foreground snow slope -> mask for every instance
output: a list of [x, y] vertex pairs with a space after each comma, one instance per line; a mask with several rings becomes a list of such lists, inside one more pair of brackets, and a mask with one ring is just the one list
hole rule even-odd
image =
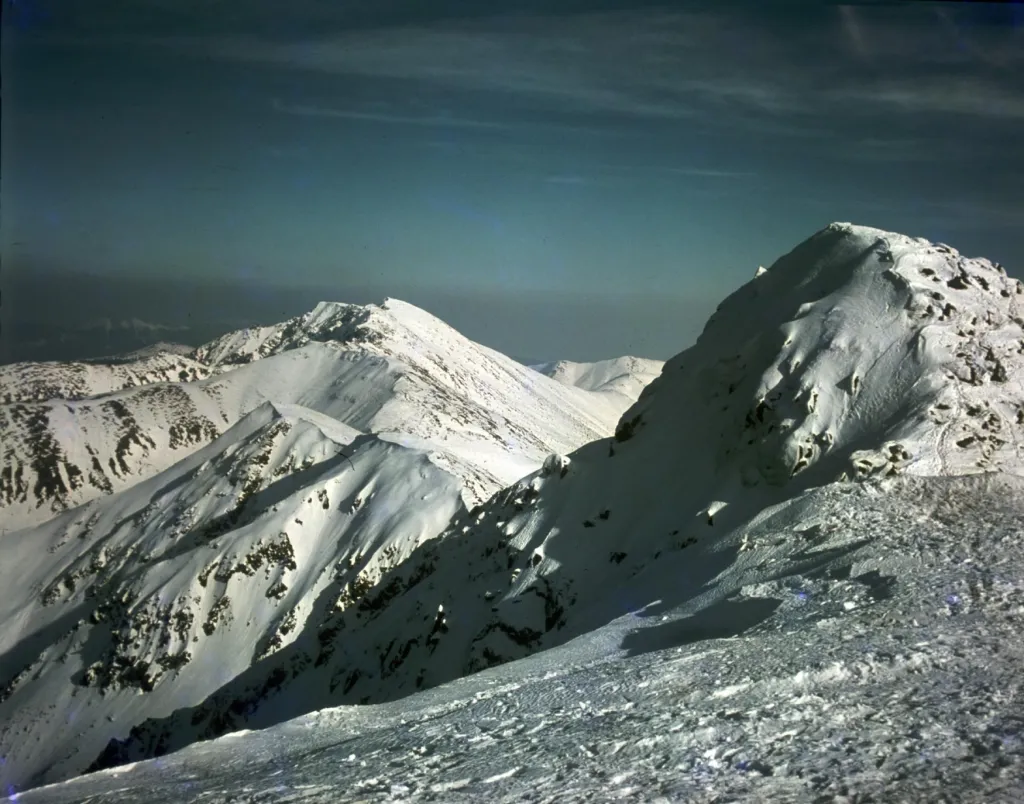
[[[719, 545], [737, 559], [697, 597], [679, 607], [649, 606], [562, 646], [392, 703], [326, 709], [266, 730], [233, 734], [151, 761], [114, 768], [18, 796], [26, 804], [83, 802], [222, 802], [533, 801], [543, 804], [589, 800], [720, 802], [1017, 802], [1024, 798], [1024, 682], [1021, 632], [1024, 619], [1023, 483], [1017, 478], [987, 474], [970, 478], [896, 478], [815, 490], [769, 512], [747, 531], [733, 534]], [[744, 535], [758, 547], [736, 555]]]
[[659, 375], [664, 365], [664, 361], [626, 356], [612, 359], [588, 363], [581, 363], [563, 360], [531, 366], [535, 370], [560, 382], [587, 390], [621, 394], [635, 401], [645, 387]]
[[133, 724], [198, 703], [253, 664], [283, 648], [335, 602], [326, 592], [358, 576], [376, 577], [395, 566], [422, 542], [436, 536], [462, 506], [459, 479], [433, 465], [426, 453], [356, 431], [311, 410], [265, 403], [212, 443], [166, 471], [123, 492], [94, 501], [36, 528], [12, 535], [2, 546], [0, 614], [0, 757], [0, 784], [21, 787], [71, 776], [84, 770], [112, 739]]
[[[672, 360], [621, 420], [616, 437], [589, 444], [568, 457], [553, 456], [541, 470], [497, 494], [482, 509], [458, 515], [440, 539], [425, 543], [384, 576], [362, 575], [329, 589], [336, 602], [281, 651], [238, 676], [202, 703], [133, 729], [128, 740], [110, 745], [99, 766], [147, 756], [239, 728], [263, 727], [333, 703], [389, 700], [563, 643], [658, 598], [668, 608], [698, 600], [704, 606], [719, 602], [715, 578], [758, 558], [767, 546], [742, 536], [761, 511], [820, 485], [913, 475], [960, 475], [996, 471], [1023, 475], [1018, 443], [1024, 418], [1021, 321], [1016, 310], [1022, 287], [985, 260], [966, 260], [945, 247], [873, 229], [836, 224], [815, 235], [721, 304], [695, 345]], [[792, 537], [773, 547], [772, 561], [810, 572], [828, 557], [808, 549], [804, 537]]]
[[[188, 360], [212, 376], [183, 384], [159, 382], [86, 399], [56, 399], [0, 405], [0, 435], [4, 462], [0, 472], [0, 522], [7, 531], [34, 525], [76, 505], [125, 488], [164, 469], [211, 440], [266, 401], [301, 405], [322, 412], [363, 432], [402, 433], [433, 451], [439, 466], [462, 470], [466, 499], [471, 505], [536, 468], [551, 451], [567, 451], [610, 433], [630, 399], [566, 386], [467, 339], [428, 313], [401, 301], [389, 300], [379, 307], [323, 303], [310, 313], [277, 325], [232, 333], [194, 351], [190, 357], [168, 356], [147, 359]], [[46, 394], [58, 389], [65, 398], [78, 395], [70, 373], [58, 388], [45, 385]], [[40, 368], [22, 364], [25, 383]]]

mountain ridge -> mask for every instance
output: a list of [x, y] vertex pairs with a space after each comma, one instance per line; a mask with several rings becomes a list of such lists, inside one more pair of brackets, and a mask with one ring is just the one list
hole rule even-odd
[[[856, 553], [863, 545], [841, 541], [839, 521], [826, 521], [808, 531], [838, 543], [820, 554], [798, 548], [801, 538], [763, 543], [757, 527], [778, 507], [818, 486], [856, 489], [913, 475], [1024, 474], [1016, 443], [949, 448], [959, 432], [986, 432], [975, 407], [1001, 417], [999, 428], [1018, 427], [1015, 410], [1024, 409], [1024, 366], [1017, 350], [1024, 338], [1015, 303], [1023, 288], [985, 260], [967, 260], [945, 247], [868, 228], [835, 223], [807, 240], [723, 302], [694, 346], [672, 359], [621, 419], [615, 437], [589, 443], [567, 456], [553, 456], [541, 470], [504, 489], [479, 509], [457, 516], [450, 527], [376, 581], [347, 587], [359, 598], [295, 639], [287, 652], [233, 680], [201, 706], [135, 728], [127, 741], [112, 743], [93, 769], [147, 757], [162, 740], [174, 748], [238, 728], [265, 727], [285, 709], [293, 717], [328, 703], [386, 701], [563, 644], [630, 612], [692, 611], [722, 604], [752, 576], [764, 578], [776, 556], [792, 552], [787, 575], [812, 576]], [[989, 344], [1007, 379], [992, 360], [985, 374], [968, 371], [971, 338]], [[952, 395], [962, 400], [946, 422], [928, 417]], [[435, 637], [427, 609], [444, 616], [442, 633]], [[295, 666], [321, 668], [301, 672], [301, 683], [290, 681]], [[348, 644], [367, 644], [369, 656], [362, 658]], [[276, 675], [281, 682], [268, 690], [265, 679]]]
[[563, 383], [588, 390], [609, 393], [620, 393], [635, 399], [646, 385], [659, 375], [665, 362], [626, 355], [616, 358], [586, 363], [563, 360], [533, 365], [532, 368]]
[[[180, 578], [200, 601], [181, 638], [183, 645], [208, 621], [215, 639], [274, 648], [240, 651], [254, 658], [220, 683], [220, 678], [194, 676], [191, 700], [156, 706], [146, 696], [169, 694], [189, 674], [199, 674], [202, 658], [141, 675], [152, 689], [115, 729], [97, 717], [87, 746], [105, 748], [92, 758], [80, 754], [47, 772], [55, 759], [17, 748], [13, 731], [0, 732], [0, 745], [18, 757], [20, 780], [39, 784], [86, 767], [94, 770], [148, 758], [239, 729], [262, 728], [331, 705], [389, 701], [582, 639], [584, 643], [624, 617], [664, 618], [657, 634], [672, 634], [684, 627], [713, 638], [771, 624], [805, 622], [792, 588], [825, 600], [824, 623], [873, 605], [913, 584], [900, 576], [884, 551], [899, 542], [901, 573], [925, 543], [902, 543], [900, 526], [884, 517], [925, 516], [941, 507], [941, 479], [1016, 489], [1024, 476], [1024, 286], [988, 260], [965, 258], [946, 245], [852, 224], [829, 224], [725, 299], [696, 342], [666, 364], [618, 419], [614, 434], [553, 453], [538, 468], [472, 507], [456, 493], [458, 472], [440, 472], [418, 438], [352, 429], [325, 440], [359, 445], [359, 458], [344, 457], [321, 439], [321, 412], [305, 421], [288, 446], [267, 453], [274, 465], [300, 469], [311, 454], [317, 459], [280, 495], [266, 496], [264, 471], [255, 471], [266, 444], [293, 437], [273, 432], [281, 408], [262, 406], [246, 426], [263, 436], [235, 447], [237, 431], [205, 460], [225, 467], [180, 484], [146, 481], [168, 499], [125, 492], [90, 503], [113, 524], [126, 524], [77, 539], [88, 524], [69, 514], [21, 535], [53, 546], [53, 557], [44, 560], [91, 569], [96, 548], [89, 539], [121, 540], [120, 567], [135, 560], [125, 547], [162, 531], [162, 515], [203, 503], [185, 518], [191, 527], [214, 528], [179, 555], [191, 557]], [[115, 610], [120, 638], [79, 694], [94, 695], [98, 678], [111, 702], [137, 695], [139, 655], [150, 672], [162, 655], [158, 590], [142, 571], [136, 579], [145, 593]], [[370, 458], [383, 452], [378, 466], [428, 468], [397, 510], [430, 522], [388, 531], [402, 549], [388, 553], [388, 542], [353, 531], [353, 538], [373, 545], [361, 562], [323, 546], [338, 544], [332, 529], [372, 508], [384, 528], [397, 511], [386, 501], [363, 501], [352, 511], [354, 486], [341, 497], [327, 483], [362, 482]], [[340, 325], [346, 337], [362, 337], [347, 308], [319, 308], [287, 335], [251, 334], [217, 346], [216, 360], [239, 359], [247, 364], [221, 376], [257, 369], [282, 354], [321, 354], [325, 346], [312, 338], [278, 355], [274, 349]], [[48, 700], [66, 673], [58, 658], [77, 641], [102, 638], [87, 623], [48, 646], [6, 687], [8, 700]], [[287, 519], [295, 527], [290, 558], [283, 547], [273, 549], [278, 575], [261, 579], [246, 557], [257, 529]], [[247, 608], [231, 602], [266, 595], [279, 579], [319, 578], [281, 593], [300, 608], [285, 635], [283, 614], [240, 625]], [[46, 605], [82, 605], [84, 574], [72, 585], [33, 570], [35, 595], [57, 587], [59, 596]], [[16, 710], [23, 726], [43, 736], [64, 711]], [[904, 515], [896, 504], [874, 503], [922, 488], [935, 499]], [[625, 636], [623, 645], [661, 645], [667, 636]], [[10, 621], [44, 603], [8, 601]], [[114, 582], [101, 598], [119, 601], [135, 587]], [[418, 349], [426, 322], [414, 321], [405, 338]], [[958, 548], [939, 540], [930, 549], [958, 562]], [[233, 484], [230, 503], [202, 484]], [[424, 364], [445, 360], [442, 346], [433, 343]], [[921, 539], [920, 518], [903, 523]], [[979, 560], [985, 545], [971, 544], [971, 560]], [[444, 488], [442, 511], [429, 497]], [[207, 590], [197, 570], [211, 566]]]
[[[28, 399], [0, 405], [0, 432], [3, 436], [5, 467], [0, 476], [0, 510], [12, 528], [31, 526], [60, 511], [130, 485], [168, 467], [267, 399], [312, 407], [363, 430], [398, 433], [434, 442], [440, 457], [453, 453], [466, 468], [467, 498], [474, 502], [535, 468], [550, 451], [564, 451], [609, 432], [632, 398], [595, 394], [547, 379], [493, 350], [466, 339], [439, 320], [407, 303], [390, 300], [386, 306], [321, 302], [312, 312], [277, 325], [229, 333], [183, 356], [159, 355], [120, 367], [60, 366], [57, 379], [47, 373], [54, 365], [20, 364], [2, 369], [13, 381], [35, 382]], [[115, 384], [128, 385], [97, 396], [79, 394]], [[182, 382], [166, 382], [167, 371], [187, 371]], [[65, 390], [64, 399], [37, 400], [55, 389]], [[164, 366], [140, 380], [141, 366]]]

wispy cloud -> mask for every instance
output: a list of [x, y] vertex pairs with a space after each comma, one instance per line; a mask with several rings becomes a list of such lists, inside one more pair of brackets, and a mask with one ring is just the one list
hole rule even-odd
[[868, 87], [853, 87], [836, 91], [834, 95], [836, 99], [865, 105], [886, 106], [891, 110], [915, 113], [948, 114], [1014, 120], [1024, 118], [1024, 92], [975, 78], [960, 77], [941, 79], [918, 79], [912, 82], [887, 82]]
[[424, 116], [415, 116], [307, 105], [288, 104], [274, 98], [271, 106], [275, 111], [286, 114], [309, 117], [333, 118], [346, 120], [420, 126], [450, 126], [467, 128], [506, 129], [510, 124], [492, 121], [442, 115]]
[[690, 177], [727, 179], [755, 177], [756, 172], [715, 169], [711, 169], [687, 167], [682, 168], [678, 167], [668, 167], [665, 172], [672, 174]]
[[[588, 169], [593, 172], [585, 175], [576, 173], [556, 173], [543, 175], [543, 182], [551, 184], [573, 186], [618, 186], [632, 182], [668, 177], [716, 181], [721, 180], [727, 183], [737, 179], [748, 179], [758, 176], [756, 172], [692, 167], [665, 167], [657, 165], [593, 164], [588, 165]], [[708, 188], [709, 184], [701, 181], [700, 187]]]
[[[923, 14], [924, 31], [915, 30], [912, 21], [872, 18], [868, 12], [843, 8], [838, 11], [846, 55], [819, 30], [816, 39], [807, 39], [797, 30], [765, 28], [758, 19], [732, 14], [641, 12], [505, 20], [501, 25], [487, 22], [446, 26], [392, 28], [328, 36], [311, 42], [269, 42], [239, 38], [206, 43], [211, 53], [219, 58], [274, 62], [323, 72], [426, 82], [468, 91], [509, 94], [558, 105], [569, 110], [676, 119], [727, 113], [731, 108], [773, 115], [835, 111], [852, 99], [867, 107], [907, 113], [930, 111], [1017, 118], [1024, 102], [1019, 80], [1009, 85], [969, 68], [980, 61], [963, 54], [948, 55], [948, 19], [940, 26], [930, 14]], [[885, 55], [887, 79], [883, 80], [850, 70], [850, 52], [858, 61]], [[961, 69], [921, 84], [917, 71], [937, 58]], [[890, 40], [901, 34], [902, 53], [892, 53]], [[974, 53], [985, 53], [979, 45], [972, 45]]]
[[147, 39], [204, 58], [277, 65], [341, 76], [409, 82], [409, 88], [430, 88], [458, 94], [475, 113], [446, 115], [293, 105], [288, 113], [411, 125], [498, 128], [507, 125], [479, 114], [481, 107], [507, 104], [545, 114], [616, 116], [634, 120], [699, 121], [750, 126], [788, 125], [790, 134], [802, 135], [802, 128], [853, 114], [910, 116], [923, 113], [947, 114], [1013, 122], [1024, 116], [1023, 34], [975, 26], [967, 36], [953, 14], [926, 9], [862, 6], [818, 14], [813, 24], [763, 13], [650, 10], [439, 21], [430, 24], [350, 29], [325, 23], [316, 37], [268, 38], [246, 34]]
[[862, 62], [867, 61], [870, 57], [869, 45], [864, 34], [856, 9], [852, 6], [839, 6], [839, 11], [842, 27], [847, 43], [856, 57]]
[[597, 183], [594, 179], [578, 175], [559, 175], [549, 175], [544, 177], [544, 182], [552, 184], [578, 186], [591, 185]]
[[[405, 126], [461, 128], [496, 131], [529, 130], [567, 132], [608, 136], [613, 135], [614, 131], [600, 127], [543, 121], [515, 120], [497, 120], [436, 113], [405, 113], [397, 111], [381, 111], [366, 109], [351, 109], [309, 104], [289, 104], [275, 97], [270, 105], [275, 112], [290, 115]], [[441, 143], [435, 143], [436, 147], [441, 147]]]

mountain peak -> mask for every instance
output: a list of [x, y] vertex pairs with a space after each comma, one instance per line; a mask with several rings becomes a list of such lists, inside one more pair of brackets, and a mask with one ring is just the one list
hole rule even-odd
[[328, 315], [338, 315], [343, 313], [346, 309], [357, 305], [353, 305], [342, 302], [322, 300], [316, 304], [313, 309], [305, 316], [310, 319], [319, 319]]
[[[967, 588], [962, 550], [947, 550], [949, 576], [916, 577], [925, 557], [961, 541], [1001, 496], [1011, 500], [1023, 481], [994, 473], [1022, 474], [1024, 407], [1024, 287], [988, 260], [964, 258], [947, 246], [867, 227], [832, 223], [724, 300], [695, 344], [668, 362], [621, 418], [615, 437], [596, 440], [621, 408], [609, 388], [643, 364], [633, 358], [539, 366], [559, 381], [474, 344], [422, 310], [396, 300], [365, 306], [326, 302], [287, 323], [228, 336], [204, 350], [223, 364], [252, 363], [203, 381], [55, 407], [51, 415], [86, 446], [69, 467], [124, 463], [126, 475], [175, 453], [158, 413], [179, 406], [175, 442], [192, 433], [191, 454], [141, 481], [10, 539], [0, 567], [5, 622], [0, 651], [23, 658], [0, 692], [12, 725], [0, 737], [0, 782], [42, 781], [160, 753], [240, 727], [256, 728], [327, 705], [388, 700], [557, 645], [633, 614], [661, 619], [644, 636], [609, 630], [591, 645], [675, 647], [759, 629], [775, 634], [854, 633], [866, 603], [883, 605], [893, 586], [902, 597], [885, 618], [907, 620], [904, 603]], [[947, 502], [953, 479], [912, 476], [979, 474], [961, 481], [962, 531], [937, 533], [922, 492]], [[738, 695], [755, 660], [713, 674], [727, 695]], [[106, 441], [85, 441], [111, 418], [118, 420]], [[1010, 544], [1020, 512], [998, 524]], [[973, 557], [995, 551], [974, 535]], [[913, 610], [917, 616], [942, 604], [930, 597]], [[774, 695], [779, 674], [761, 685]], [[38, 413], [17, 411], [31, 425]]]
[[196, 349], [193, 356], [210, 366], [241, 365], [276, 354], [303, 347], [312, 342], [330, 342], [357, 345], [363, 348], [379, 347], [378, 351], [386, 354], [392, 351], [384, 345], [399, 329], [415, 329], [431, 337], [448, 337], [456, 332], [449, 326], [429, 313], [411, 304], [387, 297], [381, 305], [370, 304], [362, 305], [322, 300], [309, 312], [276, 325], [248, 328], [229, 333]]
[[691, 455], [697, 449], [720, 470], [735, 469], [745, 486], [782, 484], [804, 473], [820, 481], [879, 473], [959, 474], [998, 469], [1018, 472], [1021, 462], [1015, 433], [1024, 407], [1022, 384], [1009, 378], [1024, 376], [1024, 322], [1018, 310], [1024, 287], [990, 260], [965, 258], [949, 246], [869, 227], [835, 222], [808, 239], [726, 299], [710, 319], [695, 345], [668, 362], [662, 375], [624, 415], [619, 428], [634, 421], [701, 421], [701, 427], [678, 429]]
[[560, 382], [586, 390], [621, 394], [635, 400], [645, 386], [658, 376], [665, 362], [626, 355], [620, 357], [588, 363], [583, 363], [565, 360], [533, 365], [533, 369]]

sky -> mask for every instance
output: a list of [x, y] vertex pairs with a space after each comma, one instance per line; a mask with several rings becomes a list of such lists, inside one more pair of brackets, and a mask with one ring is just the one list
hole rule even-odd
[[119, 330], [196, 344], [224, 330], [298, 315], [321, 299], [366, 303], [393, 296], [423, 306], [474, 339], [524, 360], [597, 359], [625, 353], [666, 359], [691, 343], [721, 298], [831, 221], [850, 221], [939, 240], [1024, 274], [1024, 3], [685, 3], [525, 1], [299, 0], [3, 0], [0, 361], [47, 356], [64, 337], [64, 353], [103, 348], [80, 334]]

